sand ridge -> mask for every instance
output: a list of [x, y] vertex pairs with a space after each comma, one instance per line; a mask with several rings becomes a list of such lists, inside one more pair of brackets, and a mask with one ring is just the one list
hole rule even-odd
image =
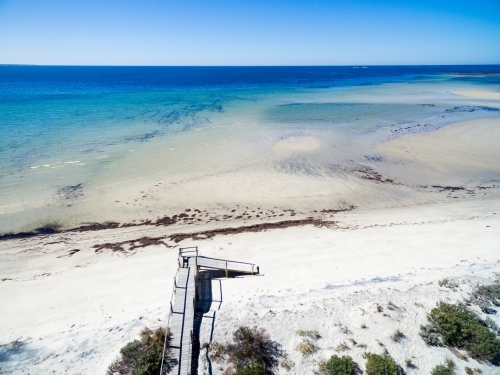
[[492, 100], [499, 100], [500, 102], [500, 92], [496, 91], [492, 91], [476, 89], [470, 89], [472, 90], [455, 91], [451, 91], [451, 93], [460, 97], [473, 99]]
[[470, 172], [479, 173], [483, 171], [488, 172], [500, 172], [500, 122], [500, 118], [490, 118], [454, 123], [432, 132], [406, 135], [379, 145], [378, 149], [385, 154], [408, 163], [417, 163], [424, 168], [431, 168], [443, 173], [451, 173]]

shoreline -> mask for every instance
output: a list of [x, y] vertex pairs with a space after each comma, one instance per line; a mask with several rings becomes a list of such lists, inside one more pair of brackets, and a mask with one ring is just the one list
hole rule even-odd
[[[84, 165], [62, 163], [60, 168], [52, 167], [24, 170], [21, 176], [26, 182], [19, 191], [10, 189], [13, 177], [3, 178], [6, 189], [0, 210], [1, 235], [62, 227], [81, 227], [88, 223], [118, 222], [123, 223], [153, 222], [164, 216], [178, 215], [188, 208], [196, 207], [222, 217], [238, 205], [267, 209], [294, 209], [301, 212], [341, 207], [343, 202], [363, 208], [372, 208], [401, 203], [411, 205], [429, 201], [434, 198], [415, 190], [427, 185], [461, 186], [471, 179], [425, 181], [439, 176], [417, 176], [418, 167], [406, 174], [399, 166], [408, 159], [395, 154], [387, 155], [376, 146], [421, 134], [430, 134], [458, 123], [482, 118], [498, 119], [499, 103], [491, 98], [498, 92], [475, 89], [474, 85], [420, 83], [413, 85], [392, 83], [369, 88], [356, 88], [337, 91], [329, 90], [277, 97], [277, 102], [254, 103], [248, 107], [240, 103], [227, 109], [229, 114], [214, 113], [213, 123], [163, 137], [156, 137], [127, 148], [121, 157], [101, 155], [97, 158], [91, 174], [97, 173], [93, 181], [79, 176], [90, 173]], [[377, 180], [377, 174], [383, 177], [380, 182], [395, 182], [388, 190], [366, 183], [372, 177]], [[309, 113], [317, 112], [318, 119], [332, 118], [333, 123], [309, 122]], [[476, 103], [476, 97], [480, 97], [489, 103]], [[378, 197], [393, 197], [391, 203]], [[273, 124], [276, 115], [282, 123]], [[379, 110], [383, 115], [382, 119], [375, 115]], [[360, 110], [359, 119], [352, 112]], [[481, 176], [476, 181], [489, 181]], [[44, 179], [52, 181], [47, 187]]]

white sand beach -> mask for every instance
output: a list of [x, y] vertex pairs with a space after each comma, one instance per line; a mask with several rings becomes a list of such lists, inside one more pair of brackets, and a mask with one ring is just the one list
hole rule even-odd
[[[212, 340], [225, 342], [239, 325], [262, 326], [282, 345], [295, 365], [290, 374], [313, 373], [319, 360], [327, 359], [341, 342], [349, 343], [348, 353], [362, 365], [362, 353], [367, 350], [381, 352], [379, 341], [400, 364], [410, 357], [417, 367], [408, 373], [426, 373], [447, 356], [454, 356], [445, 348], [427, 347], [418, 335], [419, 325], [425, 323], [425, 314], [439, 301], [462, 301], [476, 284], [497, 279], [500, 271], [500, 201], [496, 199], [457, 202], [416, 207], [359, 211], [322, 215], [323, 219], [336, 222], [330, 229], [308, 226], [217, 236], [207, 240], [187, 239], [178, 243], [165, 239], [165, 244], [148, 246], [129, 251], [115, 251], [108, 249], [96, 250], [95, 245], [147, 237], [168, 236], [174, 229], [151, 226], [53, 235], [48, 237], [2, 242], [1, 259], [3, 280], [0, 286], [4, 302], [1, 307], [3, 348], [2, 373], [104, 373], [124, 343], [135, 338], [143, 326], [156, 327], [165, 323], [173, 277], [177, 267], [177, 246], [198, 246], [203, 255], [252, 262], [259, 264], [261, 275], [212, 280], [214, 302], [202, 323], [200, 342], [210, 342], [212, 319], [215, 315]], [[294, 349], [300, 340], [294, 332], [300, 329], [318, 331], [322, 337], [317, 343], [320, 350], [312, 356], [304, 357]], [[496, 369], [470, 359], [466, 362], [453, 357], [458, 367], [470, 366], [481, 368], [485, 374], [494, 374]], [[438, 281], [446, 277], [456, 280], [461, 286], [455, 291], [439, 286]], [[407, 336], [399, 343], [391, 342], [390, 335], [398, 328]], [[208, 367], [202, 351], [199, 374], [208, 374]], [[211, 364], [214, 375], [222, 373], [218, 364]], [[351, 345], [349, 338], [368, 346], [364, 348]], [[352, 333], [340, 334], [340, 325], [348, 328]], [[376, 305], [384, 306], [385, 315], [377, 312]], [[399, 308], [395, 310], [387, 309], [389, 301]]]

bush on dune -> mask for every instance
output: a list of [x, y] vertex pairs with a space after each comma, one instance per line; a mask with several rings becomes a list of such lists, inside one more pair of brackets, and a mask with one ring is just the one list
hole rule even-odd
[[[109, 366], [107, 374], [110, 375], [117, 373], [124, 375], [156, 375], [160, 374], [161, 364], [165, 340], [165, 335], [167, 335], [167, 348], [170, 340], [170, 331], [168, 335], [163, 327], [153, 331], [145, 327], [140, 334], [140, 340], [135, 340], [126, 344], [120, 351], [120, 358], [118, 359]], [[165, 364], [161, 375], [166, 374], [169, 369]], [[165, 359], [169, 358], [168, 348], [165, 354]]]
[[500, 358], [500, 340], [488, 327], [486, 322], [480, 319], [477, 315], [462, 304], [448, 304], [440, 302], [437, 307], [431, 310], [427, 317], [430, 323], [428, 326], [421, 326], [421, 337], [424, 338], [430, 335], [435, 339], [438, 338], [443, 344], [465, 350], [473, 358], [497, 363]]
[[229, 344], [224, 348], [228, 356], [228, 361], [235, 367], [237, 375], [259, 375], [268, 373], [279, 364], [278, 360], [283, 354], [279, 344], [271, 340], [269, 336], [263, 328], [259, 329], [255, 327], [251, 328], [244, 326], [237, 329], [233, 334], [233, 343]]
[[366, 353], [365, 356], [367, 360], [366, 365], [366, 375], [399, 375], [403, 374], [403, 370], [394, 360], [389, 354], [379, 355], [370, 353]]
[[453, 375], [455, 374], [453, 370], [449, 368], [444, 365], [436, 365], [431, 372], [431, 375]]
[[236, 371], [234, 375], [264, 375], [266, 372], [266, 366], [262, 363], [256, 361], [252, 363], [241, 369]]
[[340, 357], [336, 355], [332, 355], [329, 360], [321, 365], [321, 373], [325, 375], [356, 375], [362, 372], [361, 371], [357, 363], [349, 356], [344, 356]]
[[495, 314], [496, 310], [492, 306], [496, 307], [500, 307], [500, 282], [496, 282], [488, 285], [478, 285], [473, 292], [470, 297], [470, 302], [475, 304], [480, 307], [483, 312], [489, 314]]

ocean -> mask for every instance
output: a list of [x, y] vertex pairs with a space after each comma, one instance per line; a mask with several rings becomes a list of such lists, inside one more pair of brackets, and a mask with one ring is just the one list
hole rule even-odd
[[[498, 66], [362, 66], [328, 67], [128, 67], [0, 66], [0, 234], [33, 230], [40, 227], [74, 227], [89, 222], [150, 220], [194, 206], [214, 212], [229, 210], [235, 205], [298, 208], [304, 211], [351, 203], [348, 198], [359, 193], [346, 176], [349, 168], [384, 157], [374, 151], [373, 145], [405, 132], [429, 131], [457, 121], [500, 116], [497, 107], [480, 100], [463, 100], [452, 93], [461, 90], [500, 90], [500, 70]], [[141, 206], [137, 199], [145, 196], [152, 201]], [[343, 181], [342, 187], [332, 184], [332, 180]], [[166, 190], [152, 189], [163, 184]], [[357, 202], [370, 207], [370, 201]]]

